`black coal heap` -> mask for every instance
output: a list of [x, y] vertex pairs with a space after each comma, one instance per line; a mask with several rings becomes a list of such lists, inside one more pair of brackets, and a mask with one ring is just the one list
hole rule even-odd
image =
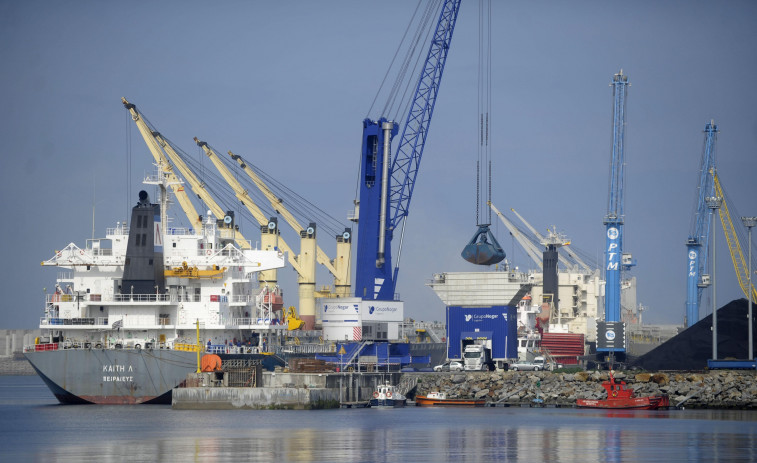
[[[648, 371], [665, 370], [704, 370], [707, 366], [707, 360], [712, 358], [712, 316], [711, 314], [689, 328], [629, 364], [630, 368], [637, 367]], [[737, 299], [717, 310], [718, 337], [718, 359], [747, 359], [748, 355], [748, 299]], [[753, 319], [753, 344], [757, 346], [754, 342], [757, 337], [757, 326]], [[753, 300], [753, 317], [757, 312], [757, 304]], [[753, 352], [757, 352], [757, 348], [753, 348]]]

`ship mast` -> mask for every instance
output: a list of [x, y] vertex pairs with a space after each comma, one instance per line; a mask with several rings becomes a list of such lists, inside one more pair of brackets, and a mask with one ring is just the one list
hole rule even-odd
[[179, 179], [170, 183], [168, 173], [162, 167], [162, 163], [155, 164], [157, 171], [157, 175], [146, 177], [143, 181], [144, 184], [155, 185], [159, 187], [159, 196], [161, 228], [161, 242], [164, 243], [166, 234], [167, 222], [167, 212], [169, 200], [168, 193], [168, 186], [176, 184], [177, 186], [184, 183]]

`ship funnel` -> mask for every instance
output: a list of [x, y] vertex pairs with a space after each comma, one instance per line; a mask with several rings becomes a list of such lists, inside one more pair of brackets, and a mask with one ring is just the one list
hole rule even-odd
[[138, 205], [141, 206], [148, 206], [151, 204], [148, 193], [146, 191], [142, 190], [139, 193], [139, 200]]

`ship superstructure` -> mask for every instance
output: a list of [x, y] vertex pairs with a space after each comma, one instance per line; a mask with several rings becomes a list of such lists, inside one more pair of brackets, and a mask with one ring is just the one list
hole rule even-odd
[[161, 171], [158, 176], [145, 180], [160, 187], [160, 204], [152, 204], [146, 191], [140, 192], [138, 202], [132, 209], [131, 224], [120, 223], [107, 230], [105, 238], [90, 239], [83, 249], [72, 242], [41, 265], [61, 267], [54, 293], [46, 295], [44, 315], [39, 322], [44, 335], [24, 352], [28, 359], [62, 402], [137, 403], [150, 401], [166, 394], [198, 366], [195, 360], [200, 332], [203, 350], [220, 353], [261, 353], [287, 329], [275, 303], [277, 288], [259, 287], [256, 277], [257, 272], [284, 267], [285, 255], [278, 250], [241, 249], [234, 239], [235, 228], [232, 213], [217, 219], [210, 212], [199, 220], [201, 229], [166, 228], [167, 178]]

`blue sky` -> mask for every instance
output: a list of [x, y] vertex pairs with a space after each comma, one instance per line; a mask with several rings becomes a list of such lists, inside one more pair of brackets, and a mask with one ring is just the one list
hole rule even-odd
[[[72, 241], [81, 246], [92, 233], [92, 205], [94, 196], [96, 236], [125, 217], [143, 175], [152, 171], [151, 157], [120, 102], [122, 95], [134, 103], [161, 132], [189, 153], [196, 153], [195, 135], [222, 151], [237, 152], [344, 222], [354, 199], [362, 123], [416, 3], [407, 1], [269, 1], [57, 2], [52, 1], [0, 2], [0, 85], [4, 104], [1, 129], [5, 152], [0, 161], [0, 188], [6, 209], [0, 239], [6, 245], [0, 311], [3, 328], [35, 328], [43, 310], [43, 288], [52, 288], [57, 270], [38, 265]], [[603, 248], [612, 124], [611, 76], [622, 68], [630, 80], [626, 142], [625, 247], [637, 259], [638, 301], [649, 308], [644, 317], [649, 323], [681, 323], [684, 313], [686, 261], [685, 241], [690, 229], [705, 123], [712, 119], [720, 126], [716, 161], [722, 182], [740, 215], [756, 215], [757, 92], [753, 81], [757, 71], [757, 3], [749, 1], [493, 2], [492, 200], [502, 211], [515, 208], [540, 230], [555, 225], [570, 237], [575, 246], [600, 258]], [[437, 272], [482, 270], [462, 260], [459, 253], [476, 230], [475, 204], [477, 28], [477, 2], [463, 2], [420, 170], [406, 231], [398, 287], [407, 315], [422, 320], [444, 320], [444, 307], [425, 283]], [[718, 306], [741, 296], [722, 234], [718, 236]], [[281, 279], [292, 304], [297, 293], [293, 271], [283, 270]], [[503, 225], [492, 226], [508, 255], [513, 247]], [[520, 268], [534, 267], [517, 248], [511, 257]], [[333, 238], [319, 240], [326, 253], [334, 254]], [[241, 224], [248, 237], [256, 240], [252, 223]], [[131, 152], [131, 176], [127, 176], [127, 153]], [[332, 283], [322, 272], [318, 284]]]

